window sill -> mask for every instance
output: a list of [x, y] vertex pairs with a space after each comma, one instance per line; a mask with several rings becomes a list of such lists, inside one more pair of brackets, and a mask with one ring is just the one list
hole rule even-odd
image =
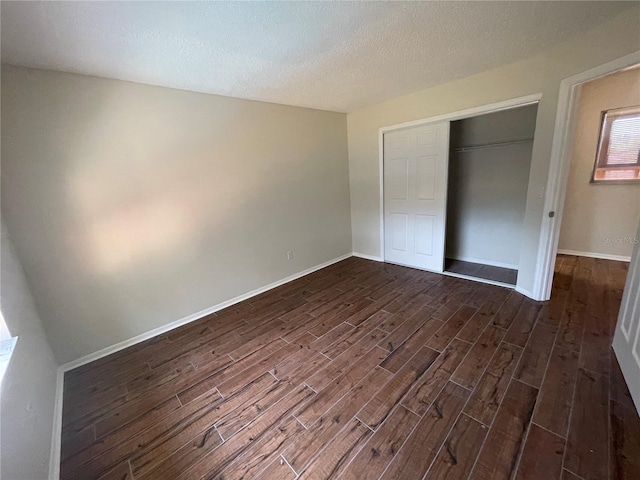
[[616, 167], [599, 167], [595, 169], [590, 183], [595, 184], [603, 183], [608, 184], [636, 183], [640, 182], [640, 167], [636, 166]]

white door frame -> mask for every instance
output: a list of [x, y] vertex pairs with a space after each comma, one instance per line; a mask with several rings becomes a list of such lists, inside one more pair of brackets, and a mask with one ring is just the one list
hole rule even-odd
[[[537, 300], [546, 300], [550, 298], [553, 277], [568, 178], [578, 97], [582, 84], [630, 66], [640, 63], [640, 50], [633, 53], [565, 79], [561, 82], [546, 191], [533, 287], [533, 297]], [[549, 212], [555, 212], [554, 217], [549, 217]]]
[[[640, 340], [640, 326], [638, 316], [640, 312], [640, 245], [636, 244], [634, 247], [627, 276], [612, 344], [615, 355], [637, 411], [640, 415], [640, 377], [638, 373], [640, 369], [640, 358], [638, 349]], [[640, 224], [637, 231], [640, 236]]]
[[524, 106], [532, 104], [538, 103], [542, 97], [541, 93], [534, 94], [506, 100], [481, 106], [427, 118], [384, 127], [380, 128], [378, 133], [379, 153], [379, 198], [380, 220], [380, 253], [378, 258], [372, 257], [367, 258], [380, 261], [385, 261], [384, 252], [385, 248], [384, 239], [384, 144], [383, 142], [384, 134], [396, 130], [425, 125], [426, 124], [459, 120]]

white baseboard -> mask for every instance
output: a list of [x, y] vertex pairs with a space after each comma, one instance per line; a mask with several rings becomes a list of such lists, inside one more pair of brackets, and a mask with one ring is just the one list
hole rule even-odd
[[353, 256], [360, 258], [381, 262], [384, 262], [384, 259], [378, 256], [374, 256], [357, 252], [353, 251]]
[[118, 343], [64, 364], [60, 367], [63, 372], [68, 371], [99, 359], [174, 329], [213, 313], [287, 283], [326, 267], [350, 257], [354, 255], [349, 253], [320, 264], [244, 294], [223, 302], [147, 332]]
[[588, 252], [575, 251], [571, 250], [558, 249], [557, 253], [559, 254], [579, 256], [593, 258], [626, 262], [631, 262], [631, 256], [625, 256], [605, 254], [600, 253]]
[[525, 296], [534, 300], [538, 301], [540, 300], [536, 299], [532, 292], [521, 287], [517, 286], [515, 287], [515, 291]]
[[519, 267], [519, 265], [500, 262], [491, 261], [482, 259], [478, 259], [469, 257], [454, 255], [448, 255], [447, 253], [446, 258], [462, 261], [479, 264], [504, 268], [517, 270]]
[[58, 368], [56, 383], [56, 393], [54, 407], [54, 422], [52, 436], [49, 470], [49, 480], [59, 480], [60, 472], [61, 444], [64, 377], [64, 373], [68, 371], [129, 347], [158, 335], [174, 329], [210, 314], [255, 296], [316, 271], [353, 256], [353, 254], [349, 253], [297, 273], [265, 286], [216, 305], [163, 326], [80, 358], [64, 364]]
[[61, 445], [63, 402], [64, 372], [61, 366], [57, 369], [56, 384], [56, 389], [54, 405], [54, 414], [49, 466], [49, 480], [59, 480], [60, 474]]

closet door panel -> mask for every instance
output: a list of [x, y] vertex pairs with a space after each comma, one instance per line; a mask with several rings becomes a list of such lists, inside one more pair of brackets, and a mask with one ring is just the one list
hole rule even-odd
[[442, 122], [395, 131], [384, 135], [383, 183], [384, 187], [384, 253], [385, 261], [433, 271], [443, 271], [444, 256], [446, 203], [449, 136], [449, 122]]
[[409, 158], [394, 158], [389, 160], [390, 164], [389, 170], [394, 173], [389, 178], [389, 195], [392, 200], [408, 200], [409, 196]]
[[415, 247], [416, 254], [421, 255], [432, 256], [434, 251], [434, 245], [437, 245], [438, 240], [435, 236], [436, 232], [436, 217], [432, 215], [416, 215], [416, 228], [415, 241], [416, 249]]
[[406, 253], [407, 249], [408, 229], [409, 218], [408, 215], [398, 214], [393, 214], [391, 217], [390, 228], [391, 232], [391, 247], [394, 251], [399, 252]]
[[416, 158], [417, 168], [416, 176], [417, 186], [417, 200], [435, 200], [436, 193], [438, 189], [436, 184], [437, 176], [437, 165], [438, 155], [429, 155], [427, 156], [421, 156]]

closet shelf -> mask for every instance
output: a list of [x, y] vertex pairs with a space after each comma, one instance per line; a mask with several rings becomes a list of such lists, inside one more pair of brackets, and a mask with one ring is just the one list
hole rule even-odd
[[517, 141], [499, 142], [495, 143], [478, 145], [458, 148], [453, 150], [455, 153], [459, 153], [478, 150], [484, 149], [515, 145], [533, 142], [533, 137], [528, 139], [518, 140]]

